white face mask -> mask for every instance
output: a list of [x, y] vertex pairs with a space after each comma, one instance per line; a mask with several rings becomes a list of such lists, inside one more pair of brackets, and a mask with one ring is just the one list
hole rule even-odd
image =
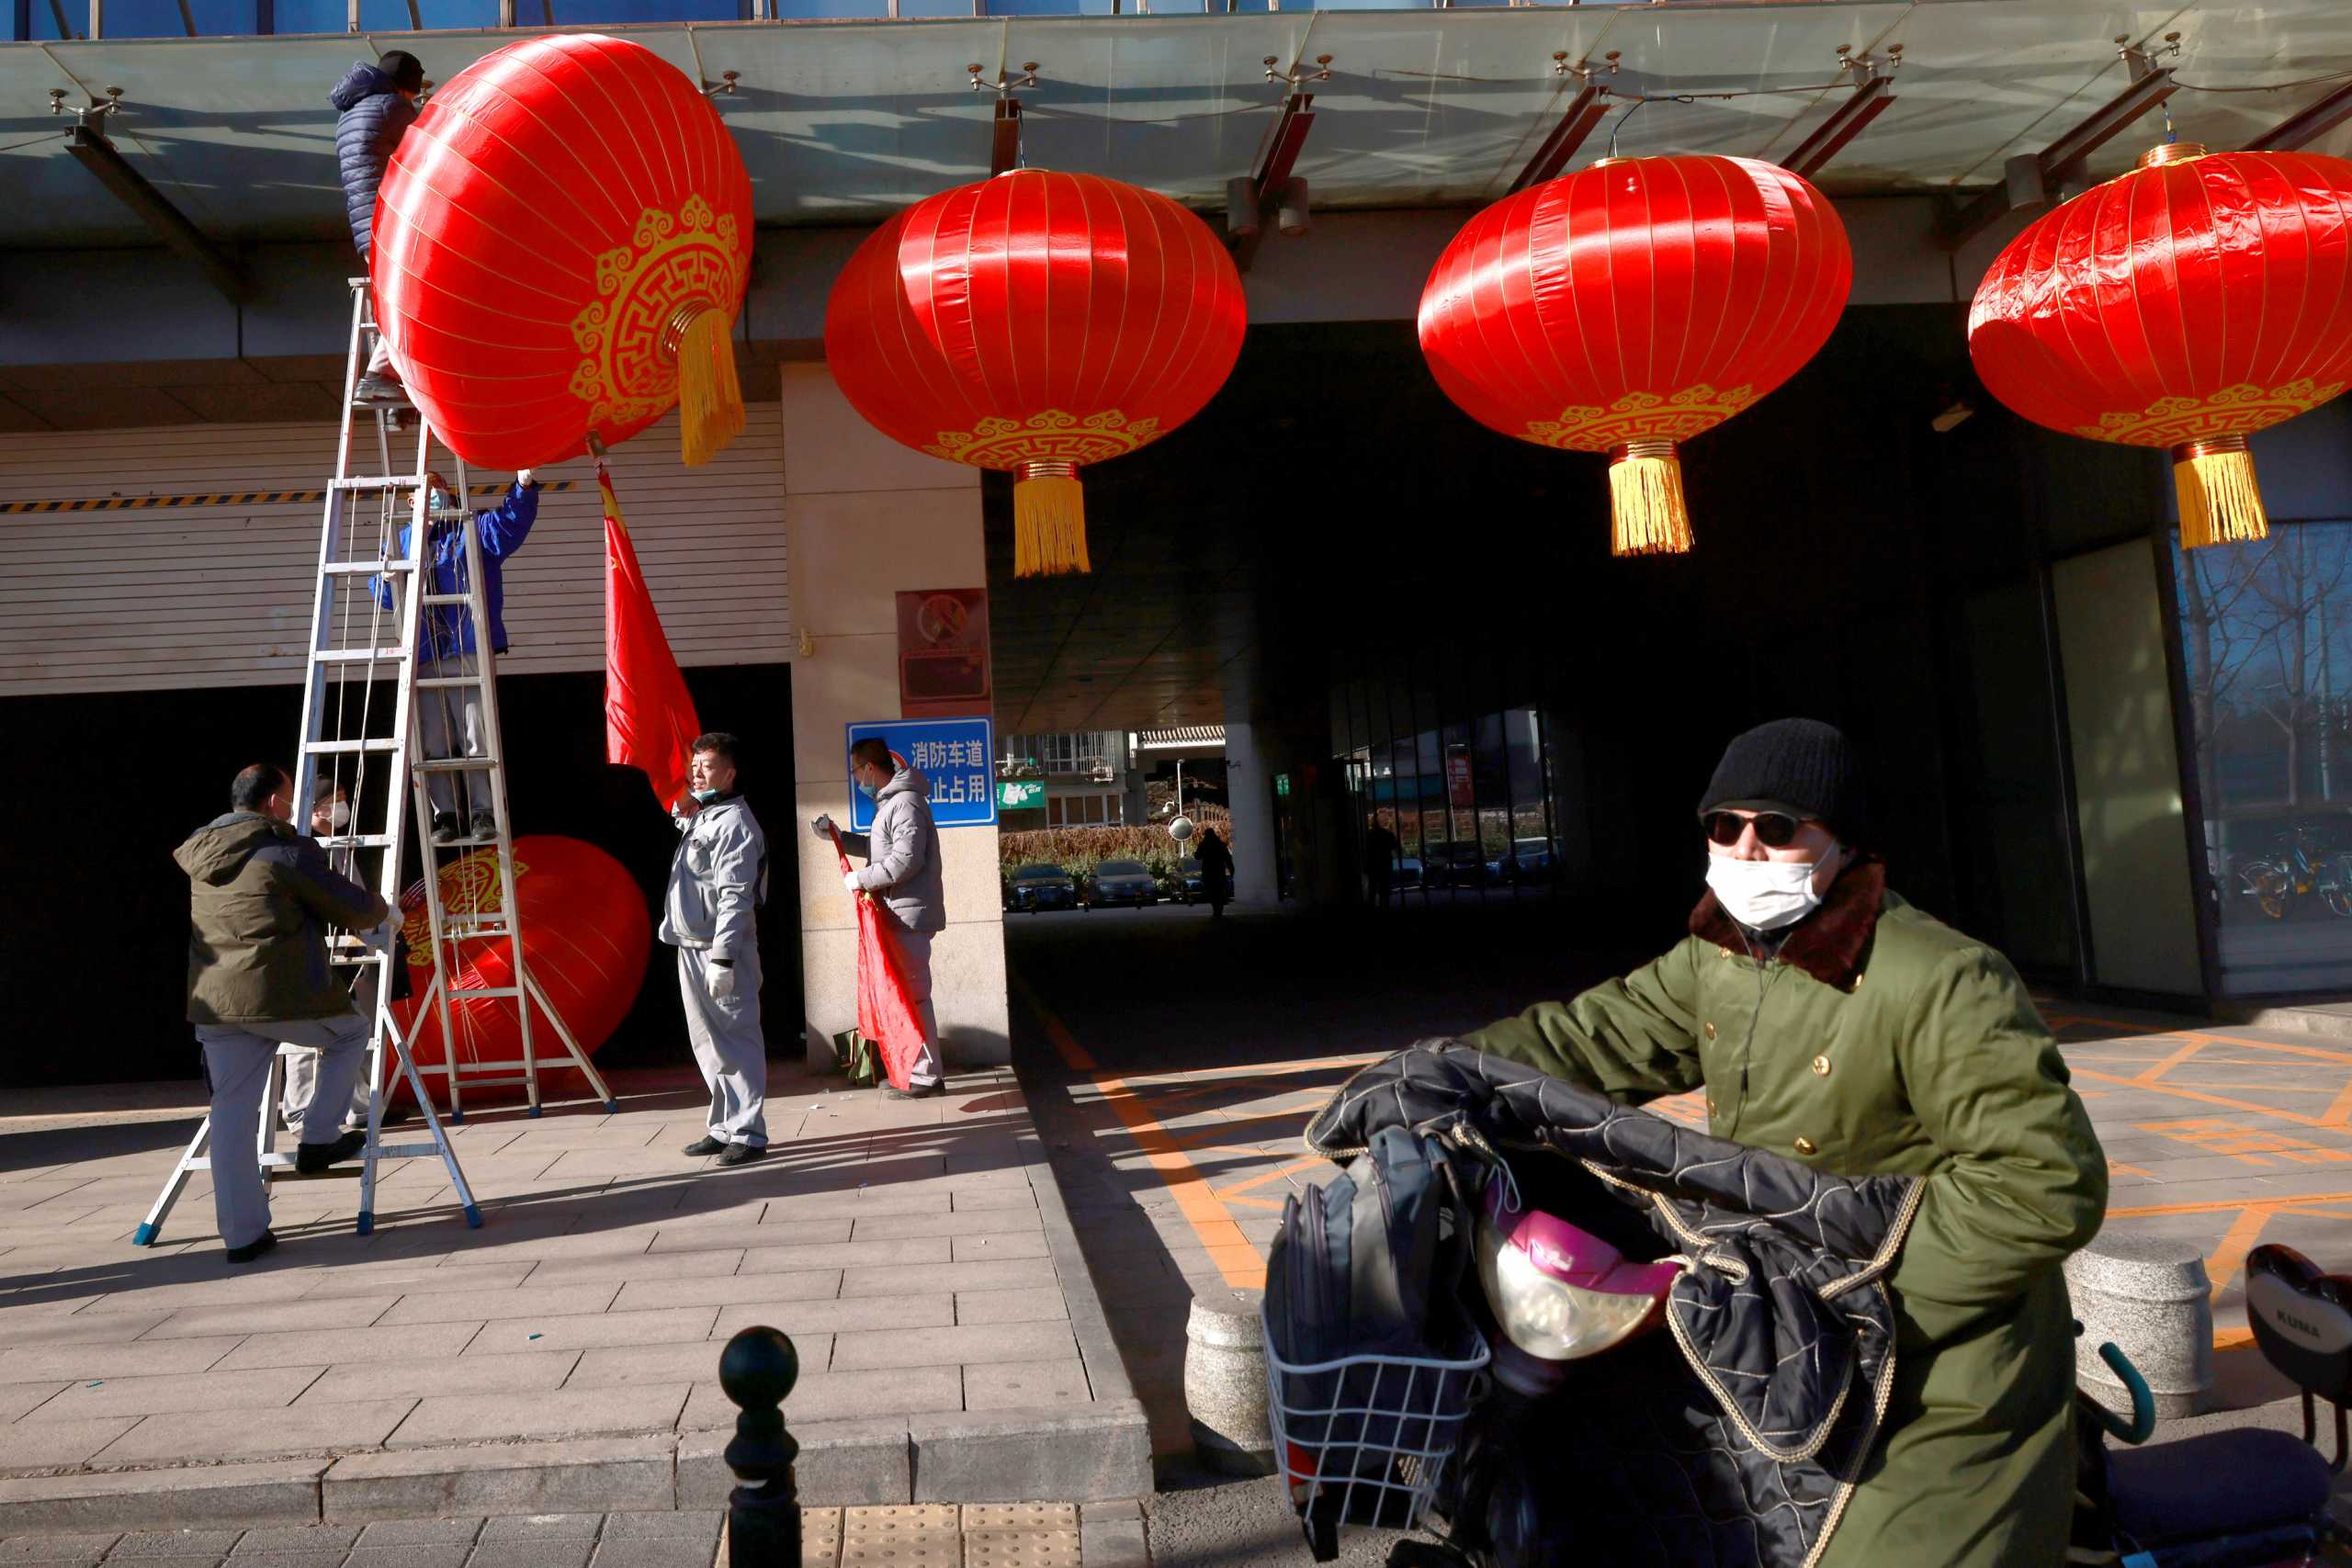
[[348, 826], [351, 819], [351, 810], [347, 801], [336, 800], [333, 805], [330, 811], [330, 824], [335, 830], [340, 831]]
[[1723, 855], [1710, 855], [1706, 880], [1708, 886], [1733, 919], [1756, 931], [1773, 931], [1798, 921], [1823, 902], [1813, 883], [1818, 863], [1743, 860]]

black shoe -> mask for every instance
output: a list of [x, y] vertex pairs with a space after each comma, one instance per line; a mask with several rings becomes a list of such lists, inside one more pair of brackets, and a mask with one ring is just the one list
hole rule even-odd
[[682, 1148], [681, 1152], [687, 1156], [704, 1157], [722, 1153], [730, 1146], [726, 1141], [707, 1135]]
[[266, 1228], [255, 1240], [243, 1246], [225, 1249], [223, 1256], [228, 1264], [241, 1264], [253, 1261], [274, 1248], [277, 1239], [270, 1229]]
[[755, 1162], [764, 1158], [766, 1151], [763, 1146], [755, 1146], [745, 1144], [731, 1144], [717, 1157], [716, 1164], [720, 1167], [730, 1168]]
[[316, 1175], [356, 1156], [366, 1146], [367, 1134], [364, 1129], [346, 1132], [331, 1143], [318, 1144], [303, 1143], [298, 1145], [295, 1168], [300, 1175]]
[[470, 833], [473, 838], [493, 841], [498, 835], [495, 816], [488, 810], [476, 810], [470, 816]]
[[884, 1086], [883, 1095], [885, 1099], [898, 1100], [916, 1100], [943, 1096], [945, 1092], [944, 1082], [941, 1080], [926, 1086], [915, 1086], [904, 1090], [899, 1089], [893, 1086]]
[[431, 841], [436, 845], [453, 844], [458, 836], [458, 820], [454, 812], [437, 811], [433, 814], [430, 830]]

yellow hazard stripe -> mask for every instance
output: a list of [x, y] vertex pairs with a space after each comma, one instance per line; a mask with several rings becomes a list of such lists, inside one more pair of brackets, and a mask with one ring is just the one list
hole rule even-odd
[[[99, 498], [0, 502], [0, 515], [239, 505], [315, 503], [322, 501], [326, 493], [323, 488], [294, 491], [262, 491], [230, 492], [207, 492], [164, 496], [113, 496]], [[469, 496], [480, 498], [503, 496], [508, 486], [501, 484], [469, 486]], [[566, 492], [577, 487], [578, 480], [542, 481], [544, 490]]]

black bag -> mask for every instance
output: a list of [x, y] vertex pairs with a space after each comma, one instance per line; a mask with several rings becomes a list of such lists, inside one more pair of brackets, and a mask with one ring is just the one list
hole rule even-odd
[[1460, 1302], [1471, 1243], [1472, 1197], [1483, 1174], [1449, 1156], [1442, 1144], [1402, 1128], [1389, 1127], [1337, 1179], [1288, 1201], [1269, 1258], [1264, 1309], [1280, 1462], [1317, 1562], [1333, 1559], [1339, 1524], [1411, 1529], [1435, 1481], [1428, 1467], [1442, 1465], [1484, 1380], [1472, 1371], [1410, 1368], [1363, 1358], [1408, 1358], [1419, 1362], [1483, 1360], [1483, 1343]]

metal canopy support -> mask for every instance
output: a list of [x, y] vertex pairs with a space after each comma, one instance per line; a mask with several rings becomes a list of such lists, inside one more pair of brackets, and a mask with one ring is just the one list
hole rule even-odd
[[200, 231], [123, 157], [108, 140], [85, 124], [72, 128], [68, 152], [171, 247], [194, 262], [209, 282], [232, 303], [243, 301], [244, 284], [232, 259]]
[[[1229, 195], [1227, 239], [1238, 270], [1247, 272], [1264, 236], [1266, 220], [1274, 218], [1290, 232], [1304, 230], [1304, 194], [1294, 203], [1287, 202], [1293, 170], [1315, 119], [1313, 94], [1303, 84], [1329, 80], [1331, 55], [1317, 56], [1316, 71], [1294, 71], [1288, 76], [1276, 70], [1277, 57], [1266, 57], [1263, 62], [1268, 81], [1287, 83], [1290, 88], [1262, 141], [1256, 165], [1247, 183]], [[1237, 224], [1232, 214], [1237, 207], [1245, 216], [1254, 210], [1257, 221]]]
[[[2030, 200], [2020, 199], [2019, 159], [2012, 159], [2003, 186], [1989, 190], [1952, 213], [1940, 227], [1945, 246], [1956, 250], [2015, 207], [2048, 204], [2069, 180], [2078, 176], [2090, 155], [2146, 114], [2158, 107], [2177, 90], [2171, 67], [2157, 67], [2151, 54], [2118, 38], [2118, 51], [2134, 74], [2132, 85], [2031, 158], [2040, 175], [2041, 192]], [[2165, 34], [2165, 51], [2177, 52], [2178, 33]]]
[[1506, 192], [1510, 195], [1555, 177], [1608, 113], [1607, 89], [1591, 80], [1600, 68], [1613, 74], [1618, 67], [1619, 51], [1607, 53], [1604, 67], [1568, 64], [1566, 51], [1553, 55], [1555, 75], [1574, 75], [1579, 80], [1579, 90], [1571, 96], [1553, 127]]
[[2344, 84], [2246, 145], [2245, 151], [2283, 152], [2301, 148], [2352, 118], [2352, 83]]
[[1018, 166], [1020, 154], [1020, 99], [1009, 95], [1001, 98], [995, 107], [992, 124], [990, 164], [990, 176], [1003, 174]]
[[1891, 78], [1873, 74], [1862, 82], [1844, 102], [1795, 151], [1782, 165], [1798, 175], [1810, 179], [1894, 101]]

